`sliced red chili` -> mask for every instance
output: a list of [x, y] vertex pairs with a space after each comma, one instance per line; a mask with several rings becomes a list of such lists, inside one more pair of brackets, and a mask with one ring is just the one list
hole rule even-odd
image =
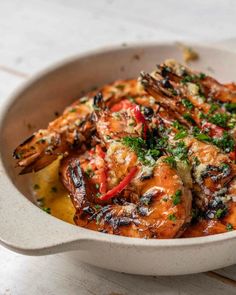
[[138, 107], [140, 106], [135, 106], [133, 109], [133, 114], [134, 112], [135, 119], [137, 123], [142, 123], [143, 131], [143, 138], [146, 139], [147, 133], [148, 128], [147, 123], [145, 118], [141, 112], [140, 108]]
[[105, 201], [110, 199], [114, 197], [118, 194], [122, 192], [131, 181], [135, 175], [137, 173], [138, 169], [137, 167], [132, 167], [130, 171], [119, 184], [110, 190], [105, 194], [99, 197], [101, 198], [98, 199]]

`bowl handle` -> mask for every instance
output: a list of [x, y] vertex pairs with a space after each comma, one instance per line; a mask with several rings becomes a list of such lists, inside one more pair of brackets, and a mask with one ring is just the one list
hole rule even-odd
[[53, 217], [37, 207], [20, 193], [9, 179], [0, 159], [0, 243], [4, 246], [16, 252], [31, 255], [43, 255], [72, 250], [84, 250], [96, 235], [96, 232], [90, 231], [70, 224]]

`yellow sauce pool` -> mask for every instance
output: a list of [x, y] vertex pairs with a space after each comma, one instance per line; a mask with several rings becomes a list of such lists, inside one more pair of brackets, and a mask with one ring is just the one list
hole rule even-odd
[[38, 204], [43, 210], [60, 219], [64, 221], [69, 223], [74, 224], [73, 219], [75, 212], [75, 210], [73, 206], [67, 191], [62, 184], [59, 179], [58, 171], [59, 165], [59, 160], [57, 160], [42, 170], [38, 172], [33, 174], [32, 185], [33, 192]]

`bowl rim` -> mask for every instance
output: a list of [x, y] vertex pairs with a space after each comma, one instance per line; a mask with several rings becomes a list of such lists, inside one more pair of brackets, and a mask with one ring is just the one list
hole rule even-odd
[[[68, 226], [75, 226], [77, 233], [77, 235], [73, 235], [67, 241], [63, 240], [63, 232], [62, 234], [61, 243], [69, 243], [84, 240], [90, 241], [107, 242], [114, 244], [132, 246], [139, 246], [155, 248], [177, 247], [200, 246], [218, 243], [236, 238], [236, 230], [233, 231], [215, 235], [188, 238], [168, 239], [146, 239], [127, 237], [107, 234], [79, 227], [67, 223]], [[133, 50], [142, 49], [153, 47], [164, 47], [166, 46], [171, 47], [176, 46], [176, 42], [130, 42], [126, 46], [120, 45], [104, 46], [98, 49], [88, 51], [65, 58], [61, 61], [56, 62], [52, 65], [36, 73], [10, 94], [10, 96], [1, 104], [0, 111], [0, 129], [3, 127], [5, 116], [8, 111], [20, 95], [30, 87], [52, 73], [63, 69], [63, 67], [68, 66], [72, 63], [78, 60], [101, 54], [105, 54], [113, 52], [125, 51], [129, 49]], [[190, 46], [220, 51], [226, 53], [234, 54], [236, 58], [236, 52], [227, 49], [223, 49], [217, 46], [191, 42], [187, 42]], [[29, 250], [26, 246], [17, 246], [7, 242], [8, 241], [1, 240], [1, 231], [0, 236], [1, 243], [10, 248], [16, 250], [16, 249]], [[4, 172], [4, 176], [0, 178], [0, 182], [4, 183], [4, 177], [11, 179], [6, 172], [1, 159], [1, 153], [0, 156], [0, 168], [2, 168]], [[51, 223], [57, 222], [64, 223], [65, 222], [50, 215]], [[37, 207], [28, 200], [28, 205], [26, 202], [27, 210], [32, 210], [32, 206]], [[59, 243], [53, 245], [51, 244], [47, 246], [47, 248], [59, 245]], [[78, 237], [79, 232], [83, 232], [82, 237]], [[10, 183], [16, 190], [17, 188], [11, 181]], [[23, 194], [19, 192], [20, 196], [24, 196]], [[44, 218], [42, 214], [40, 218]]]

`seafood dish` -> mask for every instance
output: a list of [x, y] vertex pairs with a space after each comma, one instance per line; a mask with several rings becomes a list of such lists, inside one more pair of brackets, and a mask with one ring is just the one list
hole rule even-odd
[[[150, 74], [141, 72], [139, 79], [118, 80], [96, 91], [92, 91], [66, 108], [62, 115], [50, 122], [47, 129], [40, 129], [18, 146], [13, 154], [21, 170], [20, 174], [32, 173], [36, 175], [51, 173], [47, 169], [53, 165], [61, 187], [52, 189], [52, 193], [64, 193], [68, 196], [65, 207], [70, 207], [68, 221], [78, 226], [105, 233], [137, 238], [156, 239], [186, 238], [224, 233], [236, 229], [236, 150], [235, 146], [236, 134], [236, 83], [222, 84], [204, 73], [195, 71], [172, 60], [166, 60]], [[42, 208], [53, 215], [53, 208], [45, 207], [42, 200], [38, 199]], [[41, 179], [41, 185], [34, 184], [35, 190], [40, 190], [45, 181]]]

